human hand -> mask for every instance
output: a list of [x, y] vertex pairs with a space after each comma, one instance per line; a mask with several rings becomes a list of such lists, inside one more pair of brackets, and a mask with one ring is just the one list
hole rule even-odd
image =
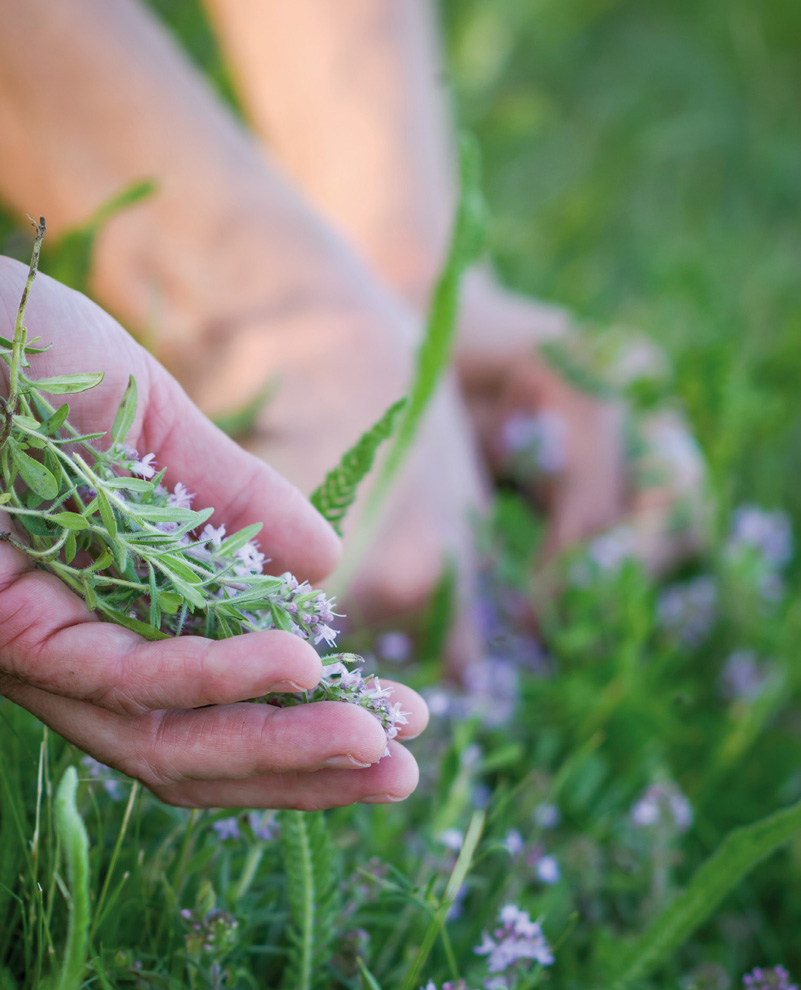
[[632, 529], [636, 553], [651, 572], [662, 573], [702, 545], [704, 465], [698, 448], [678, 414], [660, 409], [637, 424], [641, 442], [648, 448], [640, 459], [647, 471], [635, 470], [626, 453], [627, 415], [622, 398], [604, 397], [579, 388], [548, 364], [538, 348], [547, 343], [564, 341], [570, 332], [568, 315], [562, 310], [531, 301], [501, 288], [482, 271], [468, 277], [457, 357], [462, 384], [483, 449], [494, 473], [503, 474], [512, 456], [509, 427], [516, 420], [541, 419], [543, 470], [517, 479], [530, 497], [545, 508], [548, 524], [542, 564], [581, 540], [621, 523]]
[[[27, 555], [4, 542], [0, 546], [0, 691], [97, 759], [139, 779], [165, 801], [179, 805], [319, 808], [362, 801], [399, 800], [410, 793], [417, 781], [417, 765], [402, 745], [391, 744], [392, 758], [378, 762], [387, 742], [378, 721], [358, 707], [333, 702], [282, 709], [239, 703], [268, 692], [312, 687], [320, 678], [320, 659], [309, 644], [285, 632], [269, 631], [216, 642], [193, 636], [148, 643], [128, 630], [102, 622], [57, 577], [33, 568]], [[141, 449], [154, 450], [168, 468], [167, 481], [181, 481], [233, 528], [264, 520], [262, 539], [276, 573], [289, 569], [303, 577], [317, 579], [333, 567], [339, 550], [335, 535], [298, 492], [264, 463], [241, 450], [203, 417], [174, 380], [105, 313], [81, 296], [40, 275], [33, 292], [26, 321], [29, 333], [57, 346], [34, 359], [36, 376], [104, 369], [107, 377], [99, 387], [71, 398], [71, 419], [79, 428], [110, 424], [130, 373], [136, 375], [141, 405], [129, 439]], [[0, 258], [0, 318], [5, 336], [13, 336], [14, 317], [25, 276], [23, 266]], [[393, 696], [411, 716], [401, 736], [411, 737], [425, 728], [426, 707], [415, 693], [397, 684]], [[7, 515], [0, 526], [11, 530]]]

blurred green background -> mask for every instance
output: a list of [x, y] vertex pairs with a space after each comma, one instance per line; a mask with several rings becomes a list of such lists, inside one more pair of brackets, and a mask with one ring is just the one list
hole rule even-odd
[[[801, 410], [796, 383], [801, 367], [801, 295], [797, 271], [801, 250], [801, 59], [801, 6], [782, 0], [650, 0], [441, 0], [440, 9], [455, 107], [460, 125], [476, 131], [483, 149], [493, 255], [508, 284], [567, 306], [590, 325], [620, 324], [643, 330], [662, 343], [676, 360], [676, 385], [711, 462], [725, 503], [751, 499], [766, 505], [783, 504], [801, 522]], [[150, 0], [151, 5], [230, 100], [231, 88], [199, 0]], [[28, 248], [12, 240], [10, 247], [24, 256]], [[10, 218], [2, 221], [7, 249]]]

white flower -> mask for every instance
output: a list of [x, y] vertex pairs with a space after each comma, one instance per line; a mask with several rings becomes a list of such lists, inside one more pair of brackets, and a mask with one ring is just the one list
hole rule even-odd
[[219, 527], [215, 527], [210, 524], [206, 524], [200, 534], [199, 541], [203, 543], [211, 543], [213, 549], [219, 549], [226, 534], [226, 525], [222, 523]]
[[314, 628], [315, 637], [314, 642], [316, 646], [319, 642], [325, 641], [329, 647], [334, 647], [336, 642], [336, 638], [338, 634], [336, 630], [325, 624], [320, 624]]

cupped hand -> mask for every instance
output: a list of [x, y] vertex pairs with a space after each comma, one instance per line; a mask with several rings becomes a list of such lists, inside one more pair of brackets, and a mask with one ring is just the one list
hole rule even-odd
[[[100, 621], [58, 578], [35, 568], [24, 553], [0, 542], [0, 692], [98, 760], [142, 781], [165, 801], [179, 805], [319, 808], [362, 801], [402, 800], [418, 781], [415, 760], [400, 744], [391, 744], [392, 758], [380, 760], [386, 741], [378, 721], [359, 707], [333, 702], [285, 708], [241, 703], [266, 692], [312, 688], [321, 675], [320, 659], [308, 642], [276, 630], [216, 642], [192, 636], [148, 643], [128, 630]], [[110, 425], [130, 373], [137, 377], [140, 410], [128, 440], [142, 452], [155, 452], [171, 487], [179, 480], [197, 494], [197, 505], [216, 507], [213, 523], [225, 522], [230, 531], [259, 520], [265, 524], [259, 537], [273, 573], [291, 570], [300, 578], [317, 580], [333, 568], [340, 550], [336, 535], [294, 487], [259, 459], [242, 450], [201, 415], [174, 380], [105, 313], [84, 297], [41, 275], [34, 285], [26, 320], [29, 336], [54, 345], [48, 353], [32, 358], [32, 377], [104, 370], [107, 377], [95, 390], [71, 397], [71, 421], [80, 428], [94, 430]], [[11, 338], [26, 269], [10, 259], [0, 259], [0, 332]], [[396, 684], [394, 694], [411, 716], [399, 738], [414, 736], [426, 726], [426, 706], [412, 690]], [[7, 532], [13, 526], [6, 516], [0, 524]]]

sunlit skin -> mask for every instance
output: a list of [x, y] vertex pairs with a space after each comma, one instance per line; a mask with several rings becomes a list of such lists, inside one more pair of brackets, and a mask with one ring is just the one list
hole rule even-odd
[[[241, 703], [267, 692], [313, 687], [321, 677], [320, 659], [309, 643], [282, 631], [255, 633], [216, 642], [194, 636], [149, 643], [128, 630], [98, 620], [75, 594], [54, 576], [33, 568], [26, 555], [4, 542], [0, 544], [0, 691], [98, 760], [139, 779], [164, 800], [178, 805], [318, 808], [352, 803], [401, 800], [414, 789], [418, 775], [414, 759], [401, 744], [391, 743], [391, 758], [380, 759], [387, 741], [378, 721], [360, 707], [334, 702], [283, 709]], [[85, 371], [88, 359], [107, 374], [102, 385], [71, 398], [72, 420], [78, 428], [93, 429], [112, 420], [130, 373], [138, 379], [140, 403], [130, 442], [157, 453], [167, 470], [166, 484], [182, 481], [232, 529], [263, 520], [262, 540], [276, 574], [289, 569], [301, 577], [319, 581], [335, 564], [340, 551], [337, 536], [297, 490], [261, 460], [241, 449], [205, 418], [172, 377], [102, 310], [81, 295], [39, 275], [25, 318], [29, 333], [54, 347], [36, 360], [36, 377]], [[0, 258], [0, 333], [10, 338], [25, 276], [23, 265]], [[426, 706], [414, 691], [394, 684], [392, 698], [410, 715], [398, 738], [411, 738], [425, 729]], [[13, 529], [4, 513], [3, 530]]]

